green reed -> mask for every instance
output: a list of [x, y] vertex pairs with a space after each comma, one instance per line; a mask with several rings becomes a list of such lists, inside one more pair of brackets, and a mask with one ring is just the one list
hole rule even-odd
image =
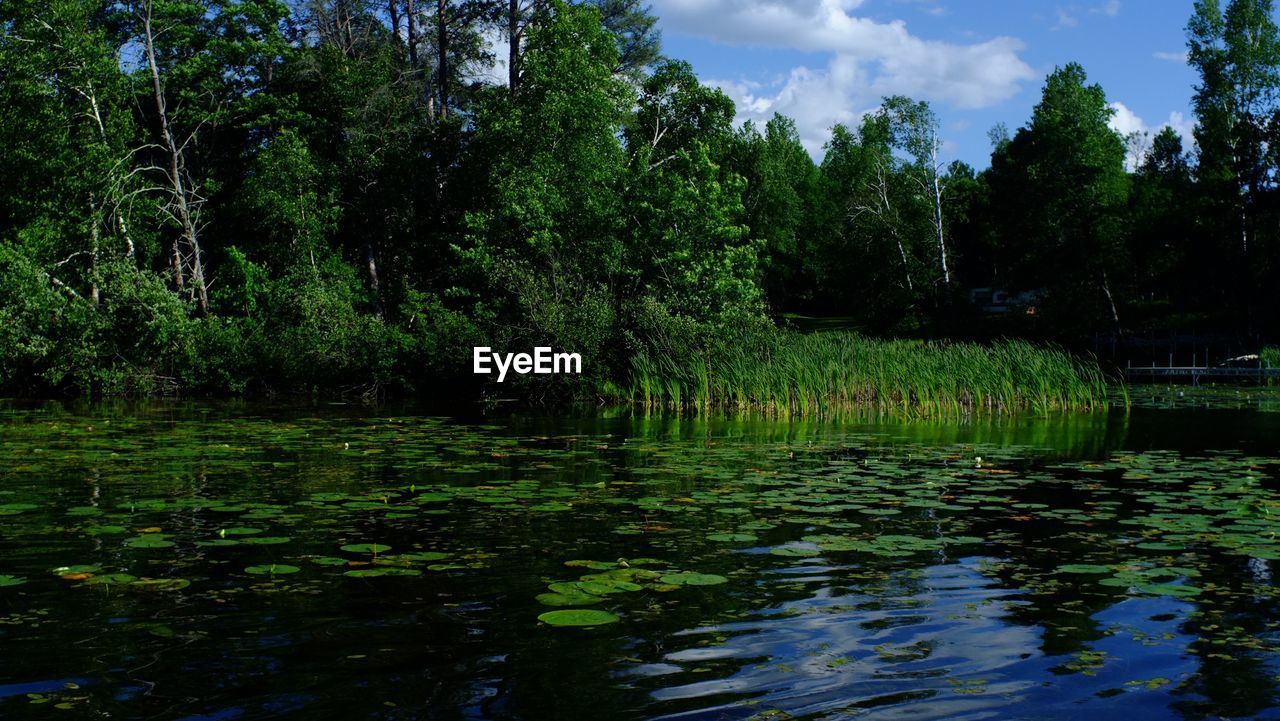
[[692, 357], [656, 357], [646, 352], [633, 357], [629, 384], [622, 394], [631, 401], [652, 408], [751, 410], [777, 414], [816, 414], [858, 407], [873, 407], [924, 415], [943, 415], [984, 412], [1093, 410], [1108, 405], [1111, 384], [1096, 362], [1080, 359], [1055, 347], [1010, 340], [987, 345], [930, 341], [868, 339], [853, 333], [834, 332], [814, 334], [777, 333], [749, 344], [730, 345]]

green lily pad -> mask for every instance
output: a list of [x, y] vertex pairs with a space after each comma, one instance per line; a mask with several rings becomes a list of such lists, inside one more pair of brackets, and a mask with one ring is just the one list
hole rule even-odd
[[190, 581], [186, 579], [176, 578], [156, 579], [144, 578], [130, 583], [129, 587], [136, 590], [152, 592], [171, 592], [181, 590], [190, 586]]
[[663, 575], [661, 578], [662, 583], [677, 586], [708, 586], [726, 583], [728, 579], [721, 575], [690, 572], [679, 573]]
[[1139, 586], [1138, 590], [1147, 594], [1177, 597], [1192, 597], [1197, 596], [1201, 593], [1201, 589], [1193, 586], [1189, 586], [1172, 584], [1148, 584]]
[[168, 540], [167, 534], [144, 534], [125, 541], [125, 545], [132, 548], [145, 549], [156, 549], [169, 548], [175, 546], [174, 542]]
[[577, 606], [585, 606], [600, 603], [603, 599], [600, 597], [580, 592], [574, 593], [545, 593], [537, 595], [536, 600], [544, 605], [556, 607]]
[[551, 626], [586, 627], [610, 624], [621, 620], [618, 616], [610, 612], [593, 609], [567, 609], [546, 612], [538, 616], [538, 620]]
[[93, 574], [98, 572], [103, 568], [99, 565], [95, 565], [81, 564], [61, 567], [50, 569], [50, 572], [59, 576], [85, 574]]
[[99, 585], [110, 585], [129, 584], [139, 580], [135, 576], [125, 573], [113, 573], [94, 576], [83, 581], [84, 585], [96, 586]]
[[237, 540], [241, 543], [247, 545], [280, 545], [289, 543], [292, 539], [288, 537], [249, 536]]
[[388, 576], [420, 576], [422, 572], [418, 570], [414, 569], [386, 566], [380, 566], [375, 568], [361, 569], [348, 571], [343, 574], [346, 576], [356, 578], [368, 578]]
[[383, 553], [391, 550], [391, 546], [373, 543], [364, 543], [362, 544], [350, 544], [341, 546], [341, 550], [351, 553], [364, 554], [374, 554]]
[[208, 539], [194, 542], [197, 547], [226, 547], [242, 545], [241, 541], [233, 539], [216, 538], [218, 539]]
[[299, 567], [285, 564], [272, 564], [268, 565], [258, 565], [246, 567], [244, 572], [255, 575], [285, 575], [297, 573], [301, 570]]
[[806, 558], [815, 557], [820, 555], [820, 550], [795, 546], [782, 546], [773, 548], [768, 552], [772, 555], [786, 557]]
[[1106, 574], [1111, 573], [1111, 569], [1107, 566], [1088, 564], [1068, 564], [1059, 566], [1056, 570], [1061, 573], [1089, 575], [1092, 574]]
[[707, 535], [707, 539], [715, 542], [732, 543], [751, 543], [759, 539], [756, 535], [743, 533], [716, 533]]
[[0, 575], [0, 587], [8, 587], [21, 585], [27, 583], [26, 579], [9, 575]]

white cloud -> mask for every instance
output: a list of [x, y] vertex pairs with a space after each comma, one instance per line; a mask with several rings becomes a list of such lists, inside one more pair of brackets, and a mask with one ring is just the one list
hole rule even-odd
[[1131, 169], [1137, 166], [1148, 148], [1150, 138], [1168, 126], [1176, 131], [1183, 139], [1184, 149], [1194, 146], [1194, 121], [1186, 117], [1180, 112], [1172, 111], [1166, 121], [1153, 127], [1121, 102], [1113, 102], [1109, 105], [1115, 112], [1109, 124], [1112, 129], [1126, 138], [1135, 133], [1147, 136], [1135, 145], [1130, 145], [1130, 156], [1127, 161]]
[[1166, 52], [1158, 51], [1153, 53], [1153, 57], [1158, 60], [1185, 64], [1188, 60], [1188, 56], [1187, 52]]
[[1051, 29], [1057, 30], [1074, 28], [1080, 26], [1080, 15], [1085, 14], [1092, 16], [1117, 17], [1120, 13], [1122, 8], [1122, 0], [1106, 0], [1098, 4], [1085, 6], [1075, 3], [1065, 6], [1058, 6], [1055, 10], [1055, 23]]
[[1122, 103], [1113, 101], [1110, 106], [1115, 112], [1109, 124], [1112, 129], [1123, 136], [1127, 136], [1135, 132], [1146, 132], [1150, 129], [1144, 120]]
[[967, 45], [923, 39], [910, 33], [904, 21], [881, 22], [852, 14], [865, 0], [652, 0], [667, 33], [698, 36], [729, 45], [781, 48], [830, 55], [825, 67], [795, 66], [784, 81], [767, 90], [732, 80], [707, 81], [724, 89], [739, 105], [740, 119], [767, 120], [776, 111], [794, 118], [806, 147], [816, 155], [834, 123], [853, 123], [867, 111], [878, 106], [883, 95], [901, 94], [965, 109], [989, 107], [1013, 97], [1036, 73], [1018, 56], [1024, 45], [1015, 38], [999, 37]]
[[1121, 0], [1108, 0], [1099, 5], [1089, 9], [1090, 14], [1099, 15], [1103, 15], [1109, 17], [1114, 17], [1118, 15], [1121, 9]]

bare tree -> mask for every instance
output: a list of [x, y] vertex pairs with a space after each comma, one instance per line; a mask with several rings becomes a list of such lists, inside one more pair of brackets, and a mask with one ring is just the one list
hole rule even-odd
[[914, 282], [912, 276], [909, 257], [901, 236], [901, 218], [893, 201], [890, 185], [890, 178], [893, 170], [891, 158], [877, 157], [874, 163], [874, 177], [867, 182], [867, 189], [870, 193], [870, 200], [856, 200], [849, 214], [851, 219], [855, 221], [865, 216], [874, 218], [890, 236], [895, 243], [902, 261], [906, 288], [910, 291], [914, 291]]
[[200, 313], [208, 314], [208, 292], [199, 237], [198, 214], [203, 202], [187, 173], [184, 152], [186, 147], [195, 137], [198, 127], [180, 144], [176, 141], [171, 126], [161, 74], [156, 60], [155, 41], [156, 34], [152, 19], [152, 1], [148, 0], [142, 18], [143, 44], [152, 85], [153, 96], [159, 129], [161, 150], [166, 156], [167, 166], [164, 170], [168, 183], [168, 197], [164, 210], [179, 226], [180, 234], [175, 236], [171, 249], [171, 267], [175, 287], [180, 291], [186, 287], [188, 279]]

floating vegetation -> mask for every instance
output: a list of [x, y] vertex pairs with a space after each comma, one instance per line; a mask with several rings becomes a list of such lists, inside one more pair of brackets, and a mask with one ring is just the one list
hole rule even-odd
[[390, 546], [371, 543], [363, 543], [361, 544], [351, 544], [342, 546], [341, 550], [351, 553], [362, 554], [372, 554], [374, 555], [392, 550]]
[[284, 564], [269, 564], [250, 566], [244, 569], [246, 573], [254, 575], [265, 575], [269, 576], [282, 575], [286, 575], [298, 573], [301, 569], [296, 566]]
[[547, 612], [538, 616], [538, 620], [552, 626], [575, 626], [580, 627], [604, 625], [619, 622], [620, 618], [611, 612], [591, 609], [575, 609], [573, 610], [560, 610]]
[[[996, 716], [1031, 716], [1018, 688], [1077, 689], [1085, 705], [1117, 693], [1140, 693], [1169, 701], [1194, 697], [1202, 673], [1229, 687], [1270, 688], [1254, 671], [1280, 664], [1275, 569], [1280, 550], [1280, 458], [1237, 451], [1111, 451], [1074, 440], [1056, 451], [1054, 434], [1026, 436], [1021, 419], [986, 443], [928, 423], [851, 432], [837, 426], [635, 419], [603, 420], [575, 435], [543, 435], [414, 418], [169, 423], [152, 429], [125, 416], [89, 434], [65, 417], [4, 426], [0, 444], [3, 561], [0, 589], [0, 639], [33, 650], [54, 630], [79, 640], [41, 659], [118, 717], [163, 716], [170, 710], [122, 691], [117, 671], [162, 658], [147, 676], [181, 690], [181, 669], [221, 668], [250, 658], [293, 682], [316, 672], [294, 654], [306, 644], [340, 643], [339, 665], [380, 669], [360, 677], [370, 692], [417, 713], [421, 705], [402, 685], [401, 663], [448, 680], [461, 663], [504, 681], [547, 672], [551, 689], [568, 677], [590, 686], [609, 717], [661, 716], [701, 709], [689, 689], [730, 688], [715, 703], [768, 701], [743, 713], [768, 714], [769, 702], [803, 713], [799, 686], [852, 697], [895, 686], [912, 690], [890, 702], [905, 705], [961, 694]], [[1241, 703], [1213, 707], [1214, 716], [1265, 717], [1264, 708]], [[23, 718], [21, 698], [0, 700], [0, 716]], [[345, 669], [321, 680], [349, 695]], [[606, 626], [616, 631], [577, 634], [554, 627]], [[16, 667], [0, 685], [35, 682]], [[179, 712], [196, 718], [210, 710], [184, 702]], [[56, 686], [33, 691], [51, 699], [70, 695]], [[635, 706], [637, 687], [652, 695]]]

